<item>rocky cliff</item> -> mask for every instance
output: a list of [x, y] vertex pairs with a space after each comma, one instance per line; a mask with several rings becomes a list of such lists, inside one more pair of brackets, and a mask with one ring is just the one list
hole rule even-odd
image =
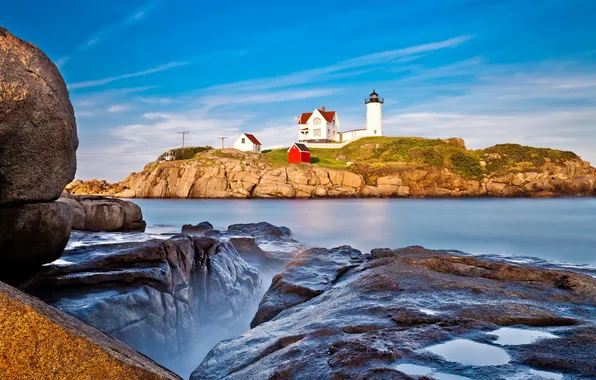
[[[121, 183], [110, 185], [103, 181], [73, 182], [66, 189], [73, 194], [87, 194], [96, 193], [131, 198], [306, 198], [329, 197], [545, 197], [570, 196], [592, 196], [596, 194], [596, 170], [573, 153], [511, 145], [499, 146], [480, 151], [468, 151], [462, 145], [439, 140], [420, 140], [436, 143], [429, 148], [405, 147], [407, 156], [391, 156], [383, 161], [368, 157], [381, 157], [390, 149], [400, 149], [391, 146], [385, 149], [379, 144], [363, 144], [348, 148], [352, 155], [363, 160], [353, 162], [349, 161], [339, 170], [341, 160], [351, 159], [339, 151], [332, 160], [322, 164], [287, 165], [271, 159], [271, 156], [240, 152], [234, 149], [216, 150], [200, 153], [190, 160], [150, 163], [140, 173], [133, 173]], [[390, 141], [397, 146], [400, 140]], [[335, 154], [325, 151], [316, 154]], [[407, 139], [403, 145], [412, 144]]]

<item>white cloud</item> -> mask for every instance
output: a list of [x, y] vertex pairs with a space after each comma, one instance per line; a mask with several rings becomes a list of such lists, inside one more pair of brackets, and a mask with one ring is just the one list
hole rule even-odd
[[153, 68], [137, 72], [120, 75], [101, 79], [87, 81], [74, 83], [68, 85], [69, 90], [92, 87], [100, 86], [116, 81], [130, 78], [143, 76], [167, 70], [173, 68], [184, 66], [189, 64], [191, 62], [171, 62]]
[[130, 110], [131, 108], [132, 107], [128, 104], [116, 104], [109, 106], [107, 109], [108, 112], [113, 113], [118, 113]]

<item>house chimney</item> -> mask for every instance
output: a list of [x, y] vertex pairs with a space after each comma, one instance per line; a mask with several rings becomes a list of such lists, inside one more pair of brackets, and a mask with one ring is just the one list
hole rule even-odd
[[322, 111], [325, 111], [325, 106], [322, 106]]

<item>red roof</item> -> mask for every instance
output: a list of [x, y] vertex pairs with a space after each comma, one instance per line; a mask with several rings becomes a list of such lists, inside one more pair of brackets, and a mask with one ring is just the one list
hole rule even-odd
[[[335, 111], [325, 111], [318, 109], [319, 113], [323, 116], [328, 123], [331, 123], [336, 113]], [[313, 112], [308, 112], [310, 113], [303, 113], [301, 114], [299, 124], [306, 124], [309, 118], [312, 116]]]
[[246, 137], [254, 144], [258, 145], [262, 145], [256, 137], [252, 134], [245, 133]]

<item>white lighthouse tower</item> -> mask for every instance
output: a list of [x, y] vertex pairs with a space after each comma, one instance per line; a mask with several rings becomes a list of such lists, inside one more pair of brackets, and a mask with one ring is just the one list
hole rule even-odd
[[377, 93], [373, 90], [369, 97], [365, 99], [366, 109], [366, 136], [383, 136], [382, 121], [382, 104], [384, 103], [384, 99], [379, 97]]

